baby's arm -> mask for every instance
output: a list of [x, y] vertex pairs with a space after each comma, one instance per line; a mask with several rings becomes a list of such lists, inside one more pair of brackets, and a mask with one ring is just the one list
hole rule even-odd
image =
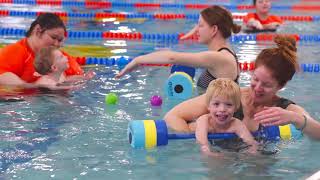
[[69, 75], [71, 76], [66, 76], [66, 78], [64, 82], [69, 83], [83, 81], [84, 79], [85, 78], [81, 75]]
[[256, 154], [257, 152], [258, 144], [254, 139], [254, 138], [248, 129], [243, 122], [238, 119], [235, 118], [235, 121], [234, 126], [235, 132], [246, 144], [250, 145], [250, 147], [248, 151], [249, 153]]
[[195, 131], [196, 139], [197, 141], [200, 146], [201, 150], [201, 152], [207, 155], [212, 156], [218, 156], [217, 153], [211, 152], [210, 149], [208, 139], [209, 120], [209, 115], [207, 114], [202, 116], [201, 116], [197, 119], [196, 123], [196, 133]]
[[46, 88], [52, 90], [65, 90], [76, 89], [77, 87], [78, 86], [69, 85], [65, 85], [59, 86], [58, 83], [50, 78], [49, 78], [45, 75], [41, 77], [34, 83], [37, 87], [39, 87]]
[[76, 82], [88, 80], [92, 79], [95, 75], [96, 75], [94, 71], [91, 70], [89, 71], [83, 75], [74, 75], [66, 76], [66, 82]]
[[56, 82], [50, 78], [47, 77], [47, 75], [44, 75], [40, 77], [34, 84], [38, 86], [39, 87], [52, 87], [57, 85], [57, 82]]

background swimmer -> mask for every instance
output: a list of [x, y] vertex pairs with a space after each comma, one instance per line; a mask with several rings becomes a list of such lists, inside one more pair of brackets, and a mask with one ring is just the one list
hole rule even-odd
[[269, 0], [253, 0], [253, 3], [256, 9], [256, 13], [248, 13], [246, 17], [245, 16], [243, 21], [245, 26], [247, 30], [268, 30], [272, 31], [277, 29], [279, 25], [280, 25], [284, 22], [277, 16], [269, 14], [271, 6], [271, 1]]

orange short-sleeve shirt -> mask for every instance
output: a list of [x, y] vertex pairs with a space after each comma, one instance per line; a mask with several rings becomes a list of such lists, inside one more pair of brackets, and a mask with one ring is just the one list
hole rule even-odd
[[263, 25], [269, 24], [275, 22], [282, 24], [283, 22], [278, 16], [272, 15], [268, 16], [268, 18], [264, 20], [261, 20], [256, 13], [249, 13], [244, 17], [243, 21], [245, 24], [248, 23], [249, 20], [253, 18], [253, 19], [257, 20]]
[[[30, 83], [36, 81], [39, 77], [34, 75], [35, 70], [33, 62], [34, 64], [35, 55], [31, 48], [29, 47], [27, 42], [27, 38], [24, 38], [13, 44], [11, 44], [5, 47], [0, 50], [0, 74], [2, 74], [6, 72], [11, 72], [15, 74], [23, 80]], [[62, 53], [68, 57], [69, 64], [69, 68], [65, 71], [66, 75], [79, 75], [83, 74], [83, 71], [80, 66], [76, 61], [76, 59], [65, 53]]]

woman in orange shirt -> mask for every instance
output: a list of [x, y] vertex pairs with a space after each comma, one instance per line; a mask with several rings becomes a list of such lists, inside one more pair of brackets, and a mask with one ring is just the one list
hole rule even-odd
[[[34, 65], [35, 54], [42, 48], [52, 46], [59, 48], [63, 43], [66, 33], [66, 28], [62, 20], [56, 15], [52, 13], [45, 13], [38, 16], [35, 21], [33, 21], [29, 29], [26, 34], [26, 38], [24, 38], [13, 44], [8, 45], [0, 50], [0, 85], [12, 85], [16, 86], [29, 87], [34, 85], [30, 84], [34, 82], [40, 77], [36, 75]], [[87, 74], [84, 74], [82, 69], [75, 59], [65, 53], [64, 53], [68, 58], [69, 68], [65, 72], [67, 76], [74, 75], [89, 79], [93, 77], [94, 73], [91, 72]]]
[[279, 18], [280, 17], [274, 15], [270, 15], [269, 13], [271, 6], [271, 1], [269, 0], [253, 0], [253, 3], [256, 8], [256, 13], [248, 13], [243, 22], [244, 22], [245, 25], [247, 30], [258, 30], [256, 31], [268, 30], [272, 31], [277, 29], [278, 26], [284, 22]]

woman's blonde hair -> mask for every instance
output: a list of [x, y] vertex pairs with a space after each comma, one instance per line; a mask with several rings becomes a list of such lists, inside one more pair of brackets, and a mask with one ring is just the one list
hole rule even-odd
[[241, 104], [240, 89], [239, 85], [232, 80], [227, 78], [218, 78], [218, 79], [211, 81], [207, 89], [206, 94], [207, 105], [209, 105], [210, 102], [213, 97], [223, 97], [232, 100], [237, 110], [239, 108]]

